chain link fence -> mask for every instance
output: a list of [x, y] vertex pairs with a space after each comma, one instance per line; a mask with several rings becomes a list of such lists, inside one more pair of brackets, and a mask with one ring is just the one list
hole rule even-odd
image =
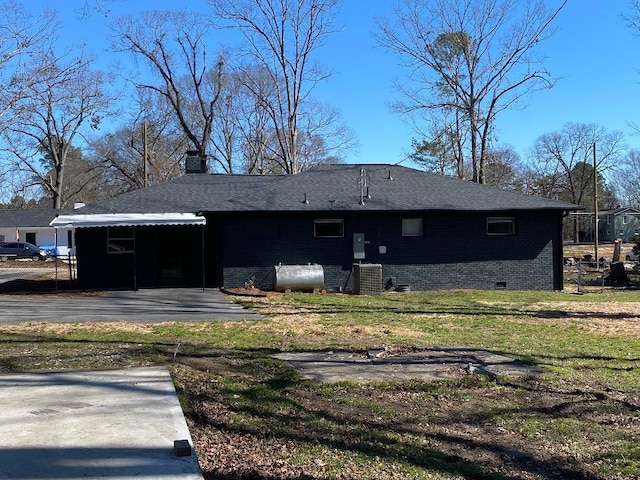
[[633, 243], [621, 244], [619, 255], [615, 256], [615, 244], [604, 244], [599, 246], [597, 261], [594, 254], [595, 248], [594, 244], [586, 245], [565, 244], [564, 269], [564, 289], [570, 293], [582, 293], [588, 291], [594, 291], [617, 288], [640, 288], [640, 263], [636, 260], [627, 258], [632, 250]]
[[65, 256], [50, 256], [43, 260], [28, 258], [0, 258], [0, 293], [19, 293], [23, 292], [50, 293], [73, 289], [76, 282], [77, 276], [75, 257], [69, 254]]

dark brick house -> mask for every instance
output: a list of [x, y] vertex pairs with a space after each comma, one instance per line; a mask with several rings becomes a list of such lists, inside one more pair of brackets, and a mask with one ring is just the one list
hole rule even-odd
[[76, 215], [58, 217], [53, 225], [75, 226], [79, 283], [90, 288], [137, 288], [169, 285], [221, 287], [237, 287], [252, 279], [259, 288], [273, 289], [276, 265], [322, 265], [325, 288], [353, 288], [353, 264], [380, 265], [383, 285], [405, 284], [416, 290], [463, 288], [468, 289], [517, 289], [562, 290], [562, 218], [577, 206], [520, 194], [394, 165], [322, 165], [294, 176], [255, 176], [208, 174], [188, 174], [163, 184], [129, 193], [76, 211]]

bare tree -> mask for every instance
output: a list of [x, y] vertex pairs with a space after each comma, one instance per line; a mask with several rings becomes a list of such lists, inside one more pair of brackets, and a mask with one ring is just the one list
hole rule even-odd
[[[57, 195], [60, 200], [60, 208], [69, 208], [78, 203], [91, 203], [105, 198], [101, 195], [100, 173], [84, 156], [83, 152], [80, 148], [73, 146], [68, 151], [64, 164], [64, 180]], [[34, 178], [45, 194], [40, 200], [41, 205], [50, 206], [54, 192], [42, 178], [51, 179], [56, 177], [57, 165], [50, 152], [43, 151], [44, 155], [40, 162], [43, 168], [43, 176]]]
[[503, 145], [491, 148], [486, 155], [485, 167], [486, 179], [486, 184], [513, 191], [524, 191], [523, 181], [520, 175], [520, 156], [509, 146]]
[[[601, 126], [594, 124], [568, 123], [560, 131], [544, 134], [537, 139], [531, 152], [530, 164], [537, 173], [538, 185], [535, 193], [583, 206], [588, 210], [593, 211], [594, 188], [594, 173], [597, 174], [600, 208], [610, 208], [615, 201], [612, 197], [613, 193], [605, 181], [607, 173], [618, 164], [625, 150], [624, 135], [620, 132], [609, 132]], [[577, 216], [574, 223], [574, 241], [578, 240]], [[593, 162], [594, 144], [596, 149], [595, 171]]]
[[52, 199], [53, 208], [62, 208], [65, 183], [65, 169], [68, 155], [74, 143], [79, 141], [88, 128], [97, 129], [103, 114], [108, 111], [110, 99], [104, 92], [104, 77], [100, 71], [91, 70], [92, 58], [82, 56], [65, 61], [48, 55], [42, 64], [47, 63], [46, 80], [29, 86], [26, 95], [17, 102], [14, 107], [16, 117], [4, 131], [5, 148], [13, 157], [16, 168], [24, 169], [31, 173]]
[[625, 155], [617, 169], [613, 181], [620, 196], [627, 206], [631, 206], [636, 208], [640, 208], [640, 150], [632, 149]]
[[551, 25], [568, 0], [563, 0], [557, 8], [548, 9], [543, 0], [400, 0], [395, 9], [395, 22], [383, 19], [378, 21], [379, 33], [376, 37], [381, 45], [398, 54], [410, 70], [409, 82], [398, 83], [396, 87], [406, 100], [394, 107], [400, 113], [431, 111], [458, 112], [459, 138], [469, 138], [464, 152], [470, 159], [473, 182], [485, 183], [485, 155], [490, 147], [490, 137], [496, 116], [502, 111], [512, 106], [525, 95], [538, 89], [551, 87], [554, 82], [549, 73], [542, 66], [542, 59], [536, 56], [536, 47], [552, 33]]
[[[212, 63], [206, 45], [209, 28], [205, 19], [194, 12], [183, 11], [177, 12], [161, 11], [144, 12], [139, 20], [131, 17], [120, 18], [112, 24], [115, 33], [114, 48], [121, 51], [127, 51], [144, 60], [161, 80], [160, 84], [149, 81], [136, 82], [137, 87], [149, 89], [164, 98], [172, 108], [179, 124], [202, 160], [202, 171], [208, 171], [207, 158], [214, 120], [216, 104], [220, 97], [225, 62], [220, 54], [214, 56]], [[231, 165], [223, 163], [222, 167], [228, 171], [232, 169]]]
[[299, 117], [300, 135], [297, 155], [300, 171], [325, 163], [340, 163], [342, 154], [356, 147], [357, 143], [353, 131], [343, 122], [339, 110], [309, 98], [304, 104]]
[[[622, 19], [626, 24], [633, 32], [635, 36], [640, 36], [640, 0], [629, 0], [629, 14], [622, 14]], [[632, 122], [631, 127], [636, 135], [640, 134], [640, 126]]]
[[635, 31], [635, 34], [640, 34], [640, 0], [629, 0], [629, 13], [622, 15], [623, 20], [624, 20], [628, 27]]
[[[235, 139], [238, 144], [236, 150], [242, 151], [244, 171], [253, 174], [279, 174], [291, 172], [286, 151], [282, 149], [278, 134], [280, 131], [274, 123], [272, 114], [274, 105], [278, 105], [277, 87], [273, 82], [271, 74], [261, 64], [242, 64], [231, 74], [235, 79], [232, 89], [224, 93], [233, 97], [233, 108], [226, 111], [226, 117], [235, 119], [234, 132]], [[339, 111], [309, 97], [300, 104], [298, 111], [298, 135], [296, 156], [299, 172], [321, 163], [338, 162], [341, 155], [357, 146], [354, 134], [342, 120]]]
[[276, 135], [270, 121], [271, 117], [267, 106], [273, 100], [275, 88], [270, 80], [270, 75], [263, 67], [251, 65], [244, 65], [239, 68], [236, 75], [241, 86], [236, 97], [236, 122], [239, 130], [242, 154], [242, 162], [245, 173], [261, 175], [273, 173], [271, 161], [275, 155], [271, 148], [273, 142], [269, 140]]
[[263, 101], [261, 107], [266, 109], [272, 123], [276, 142], [283, 158], [283, 166], [286, 173], [295, 174], [301, 170], [300, 157], [300, 107], [308, 98], [315, 85], [329, 77], [329, 73], [314, 62], [313, 55], [322, 44], [326, 37], [335, 31], [333, 24], [338, 0], [217, 0], [210, 3], [216, 15], [231, 27], [239, 28], [247, 42], [246, 51], [270, 76], [275, 102], [270, 98]]
[[554, 189], [548, 188], [548, 196], [559, 198], [580, 205], [589, 206], [592, 199], [589, 195], [593, 193], [593, 178], [592, 173], [594, 144], [596, 148], [596, 162], [595, 167], [600, 177], [604, 176], [619, 163], [625, 151], [624, 136], [623, 132], [609, 132], [602, 126], [595, 124], [568, 123], [559, 131], [543, 134], [536, 140], [532, 149], [530, 163], [536, 170], [539, 178], [547, 178], [554, 179]]
[[104, 198], [136, 189], [165, 182], [182, 174], [181, 162], [188, 147], [189, 143], [176, 121], [174, 112], [164, 100], [149, 92], [139, 91], [135, 111], [113, 132], [94, 137], [89, 143], [91, 163], [100, 171], [100, 180]]
[[39, 185], [33, 185], [33, 177], [24, 171], [13, 168], [7, 168], [0, 176], [0, 208], [29, 208], [37, 205], [41, 197], [42, 193]]
[[0, 3], [0, 61], [0, 130], [4, 126], [11, 123], [14, 117], [20, 113], [18, 102], [25, 97], [36, 84], [45, 80], [48, 75], [48, 63], [42, 61], [48, 57], [44, 54], [51, 50], [58, 24], [55, 14], [45, 11], [41, 16], [35, 17], [28, 13], [23, 4], [13, 1]]
[[[22, 3], [8, 1], [0, 4], [0, 133], [5, 132], [6, 127], [13, 124], [24, 112], [24, 98], [31, 94], [34, 87], [48, 79], [48, 53], [52, 50], [59, 25], [56, 16], [47, 10], [38, 16], [31, 15]], [[0, 201], [7, 201], [7, 196], [14, 198], [32, 198], [34, 188], [28, 187], [32, 182], [31, 176], [15, 169], [11, 162], [5, 159], [0, 161], [0, 190], [3, 194]]]

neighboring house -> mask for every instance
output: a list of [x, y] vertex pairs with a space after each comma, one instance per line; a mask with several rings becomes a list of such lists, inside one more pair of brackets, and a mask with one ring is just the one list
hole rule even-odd
[[402, 284], [416, 290], [464, 288], [477, 289], [524, 289], [559, 290], [563, 288], [562, 222], [565, 214], [579, 206], [525, 195], [394, 165], [348, 165], [323, 165], [293, 176], [258, 176], [207, 174], [188, 174], [165, 183], [119, 196], [60, 217], [53, 222], [54, 227], [76, 228], [78, 280], [86, 288], [137, 288], [170, 285], [238, 288], [251, 280], [258, 288], [273, 289], [280, 265], [322, 265], [325, 287], [351, 289], [354, 285], [353, 264], [380, 266], [383, 285]]
[[0, 243], [18, 241], [28, 242], [58, 255], [66, 256], [74, 246], [74, 233], [72, 228], [54, 229], [49, 223], [58, 215], [71, 212], [68, 210], [45, 209], [0, 209]]
[[603, 242], [612, 242], [620, 238], [624, 242], [634, 242], [640, 233], [640, 210], [628, 207], [620, 207], [613, 210], [600, 211], [598, 216], [599, 218], [598, 227], [599, 240]]

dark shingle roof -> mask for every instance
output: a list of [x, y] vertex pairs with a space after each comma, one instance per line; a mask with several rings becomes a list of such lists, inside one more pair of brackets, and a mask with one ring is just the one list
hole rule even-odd
[[47, 209], [0, 209], [0, 228], [31, 227], [48, 227], [50, 222], [58, 215], [71, 213], [71, 210]]
[[609, 210], [601, 210], [599, 211], [599, 215], [613, 215], [628, 214], [633, 215], [640, 214], [640, 210], [637, 209], [633, 207], [617, 207], [617, 208]]
[[[257, 176], [210, 174], [188, 174], [163, 184], [131, 192], [75, 211], [75, 213], [155, 213], [172, 212], [309, 211], [490, 211], [519, 210], [575, 210], [580, 208], [575, 205], [526, 195], [395, 165], [358, 165], [348, 164], [319, 166], [296, 175], [282, 176]], [[361, 193], [369, 194], [360, 205]], [[359, 188], [365, 177], [367, 187]], [[361, 177], [361, 169], [366, 173]]]

